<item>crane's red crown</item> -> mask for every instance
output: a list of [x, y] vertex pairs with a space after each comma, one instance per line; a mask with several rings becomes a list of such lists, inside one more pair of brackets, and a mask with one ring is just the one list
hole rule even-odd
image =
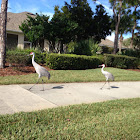
[[32, 52], [29, 54], [32, 55], [34, 53]]

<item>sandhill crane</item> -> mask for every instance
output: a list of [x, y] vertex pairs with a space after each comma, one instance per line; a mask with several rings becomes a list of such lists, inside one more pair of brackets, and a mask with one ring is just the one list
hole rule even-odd
[[[32, 87], [36, 85], [39, 81], [40, 78], [44, 76], [49, 78], [47, 79], [50, 79], [50, 73], [43, 67], [38, 64], [34, 61], [35, 54], [36, 53], [32, 52], [29, 54], [32, 55], [32, 63], [35, 69], [35, 70], [39, 77], [38, 76], [38, 80], [36, 84], [35, 84], [30, 88], [29, 89], [30, 91]], [[44, 82], [42, 78], [42, 80], [42, 85]], [[44, 92], [44, 88], [43, 86], [43, 90]]]
[[114, 76], [109, 72], [102, 70], [105, 68], [105, 64], [101, 64], [103, 65], [98, 65], [102, 67], [101, 70], [102, 74], [105, 76], [106, 80], [105, 84], [100, 88], [102, 89], [106, 83], [107, 81], [109, 85], [109, 79], [114, 81]]

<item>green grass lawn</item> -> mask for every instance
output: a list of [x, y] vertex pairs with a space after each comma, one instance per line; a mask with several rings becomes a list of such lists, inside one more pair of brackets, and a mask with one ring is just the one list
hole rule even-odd
[[107, 140], [112, 139], [112, 140], [116, 139], [118, 140], [122, 139], [131, 140], [136, 140], [140, 139], [140, 97], [135, 99], [130, 99], [110, 101], [100, 103], [86, 104], [69, 106], [50, 109], [35, 112], [25, 113], [18, 113], [11, 115], [0, 115], [0, 139], [8, 140], [18, 140], [23, 139], [28, 140], [28, 139], [32, 140], [36, 139], [41, 140], [50, 140], [50, 139], [54, 140], [58, 139], [59, 140], [77, 140], [81, 139], [86, 140], [92, 140], [96, 139]]
[[[50, 71], [51, 75], [51, 78], [48, 82], [45, 78], [44, 80], [49, 83], [61, 83], [78, 82], [94, 82], [105, 81], [105, 77], [102, 75], [100, 67], [96, 69], [82, 70], [58, 70]], [[115, 79], [115, 81], [140, 81], [140, 72], [126, 70], [122, 69], [112, 68], [106, 68], [104, 69], [110, 72], [114, 75]], [[34, 73], [34, 74], [23, 75], [11, 76], [0, 77], [0, 84], [32, 84], [36, 82], [38, 77], [38, 75]], [[40, 82], [41, 84], [41, 79]]]

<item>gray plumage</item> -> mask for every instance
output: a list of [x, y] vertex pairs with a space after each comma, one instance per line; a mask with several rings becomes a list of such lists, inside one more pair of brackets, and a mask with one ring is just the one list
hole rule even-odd
[[[43, 77], [48, 77], [46, 78], [50, 79], [50, 73], [47, 71], [48, 70], [38, 64], [34, 61], [35, 53], [33, 52], [31, 52], [30, 55], [34, 55], [32, 57], [32, 63], [35, 69], [35, 70], [39, 77], [38, 76], [38, 80], [36, 84], [38, 83], [40, 78]], [[42, 83], [44, 83], [43, 79], [42, 78]], [[30, 88], [31, 89], [34, 85]], [[44, 86], [43, 89], [44, 91]]]
[[106, 80], [106, 81], [102, 88], [101, 89], [103, 88], [107, 81], [109, 84], [109, 79], [113, 81], [114, 81], [114, 77], [113, 74], [109, 73], [111, 72], [104, 71], [105, 65], [106, 64], [101, 64], [103, 65], [99, 65], [102, 67], [101, 71], [104, 76], [105, 76]]

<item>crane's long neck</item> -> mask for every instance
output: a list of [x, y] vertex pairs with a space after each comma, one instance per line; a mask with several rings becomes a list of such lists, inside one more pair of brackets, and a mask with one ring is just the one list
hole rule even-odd
[[35, 55], [33, 55], [32, 58], [32, 63], [33, 65], [35, 61], [34, 60]]
[[101, 70], [102, 73], [105, 71], [103, 70], [105, 66], [103, 66]]

